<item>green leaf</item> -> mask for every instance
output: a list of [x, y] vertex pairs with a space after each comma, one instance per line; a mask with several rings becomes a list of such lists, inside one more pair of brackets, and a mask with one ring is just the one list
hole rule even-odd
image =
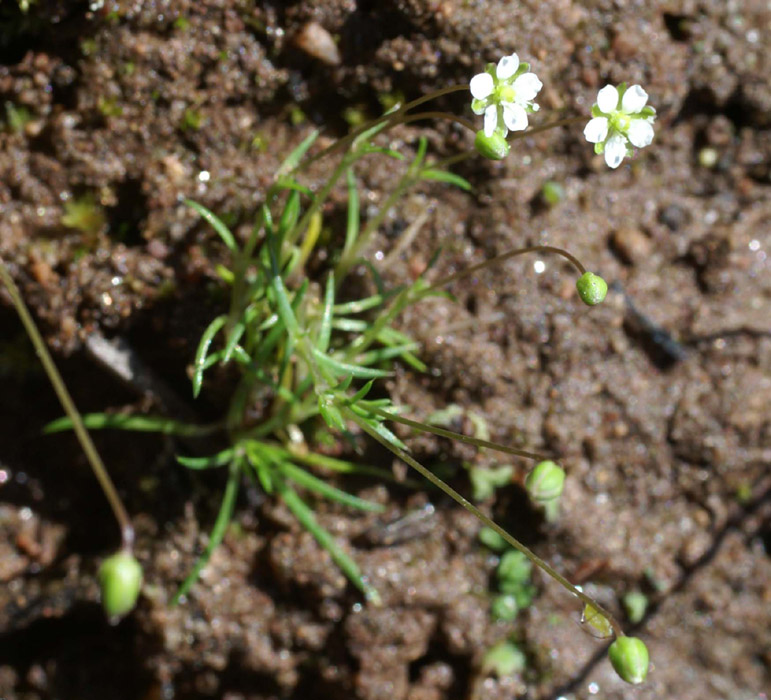
[[178, 604], [183, 596], [185, 596], [197, 579], [200, 573], [208, 562], [213, 552], [222, 541], [233, 514], [241, 471], [241, 465], [238, 460], [231, 463], [229, 476], [219, 511], [210, 535], [208, 543], [203, 553], [198, 559], [190, 573], [180, 586], [172, 602], [174, 606]]
[[279, 273], [275, 256], [274, 251], [271, 250], [271, 261], [274, 268], [271, 283], [275, 298], [276, 306], [276, 310], [284, 326], [290, 335], [295, 335], [299, 333], [299, 327], [286, 291], [283, 280]]
[[288, 197], [281, 216], [278, 229], [278, 238], [282, 242], [285, 234], [295, 226], [299, 218], [300, 208], [300, 199], [298, 190], [293, 190]]
[[284, 502], [297, 519], [329, 554], [333, 561], [356, 587], [364, 593], [365, 597], [376, 605], [381, 605], [381, 599], [376, 589], [369, 584], [362, 574], [357, 564], [340, 546], [331, 535], [331, 534], [319, 525], [313, 512], [289, 485], [285, 483], [280, 477], [276, 482], [277, 491]]
[[382, 348], [371, 350], [360, 355], [356, 359], [359, 364], [366, 366], [402, 356], [406, 353], [420, 348], [420, 344], [414, 342], [405, 345]]
[[347, 431], [347, 426], [339, 409], [324, 396], [320, 396], [318, 400], [319, 412], [325, 422], [331, 429], [343, 432]]
[[[188, 437], [200, 437], [208, 435], [219, 429], [219, 425], [200, 426], [182, 423], [174, 420], [162, 417], [116, 414], [95, 413], [82, 415], [85, 427], [90, 430], [109, 429], [115, 429], [127, 431], [151, 432]], [[46, 434], [52, 434], [72, 429], [72, 421], [66, 417], [62, 417], [47, 424], [42, 431]]]
[[408, 452], [407, 446], [377, 419], [372, 417], [366, 410], [356, 404], [351, 406], [347, 409], [352, 411], [362, 418], [372, 430], [378, 434], [382, 439], [402, 450]]
[[431, 168], [421, 170], [420, 177], [425, 180], [429, 180], [441, 182], [456, 186], [465, 191], [471, 191], [473, 186], [464, 178], [451, 172], [439, 170]]
[[202, 383], [205, 366], [206, 356], [213, 339], [225, 324], [228, 319], [224, 314], [215, 318], [204, 331], [198, 346], [194, 362], [192, 382], [193, 386], [193, 396], [196, 397], [199, 395]]
[[358, 150], [361, 148], [365, 148], [369, 145], [368, 142], [371, 138], [390, 125], [390, 120], [388, 117], [389, 114], [397, 111], [398, 107], [388, 111], [376, 124], [360, 133], [354, 140], [352, 146], [353, 150]]
[[[295, 169], [299, 164], [305, 154], [316, 140], [320, 133], [320, 130], [313, 130], [289, 155], [282, 163], [277, 172], [277, 180]], [[287, 186], [286, 183], [281, 182], [283, 186]]]
[[352, 495], [333, 486], [291, 463], [282, 461], [279, 468], [288, 478], [297, 484], [324, 497], [347, 506], [370, 512], [382, 512], [386, 509], [382, 505]]
[[348, 168], [346, 174], [347, 180], [348, 196], [347, 220], [345, 241], [343, 251], [343, 255], [353, 246], [359, 234], [360, 222], [360, 206], [356, 180], [354, 172], [352, 168]]
[[385, 295], [378, 294], [358, 300], [338, 304], [334, 306], [334, 311], [335, 315], [357, 314], [384, 304], [393, 293]]
[[192, 208], [196, 211], [213, 227], [229, 250], [234, 253], [238, 253], [238, 246], [233, 235], [225, 224], [214, 214], [209, 210], [193, 200], [185, 199], [184, 203]]
[[348, 405], [355, 404], [364, 399], [372, 388], [374, 381], [374, 379], [368, 382], [361, 388], [352, 396], [344, 401]]
[[192, 457], [176, 455], [176, 460], [183, 466], [190, 469], [199, 470], [218, 467], [225, 466], [231, 462], [235, 453], [235, 448], [229, 448], [214, 455], [203, 457]]
[[359, 149], [361, 154], [370, 154], [375, 153], [384, 155], [395, 159], [401, 161], [405, 160], [405, 156], [396, 150], [384, 147], [379, 147], [372, 144], [367, 144]]
[[319, 351], [315, 348], [312, 348], [312, 354], [322, 366], [337, 376], [343, 376], [350, 375], [357, 378], [380, 378], [392, 376], [393, 372], [364, 367], [339, 361]]
[[358, 333], [365, 331], [371, 325], [365, 321], [355, 319], [341, 318], [332, 320], [332, 328], [342, 331]]
[[329, 346], [332, 326], [335, 291], [334, 275], [334, 271], [330, 271], [327, 281], [324, 304], [319, 332], [316, 344], [316, 348], [322, 352], [326, 352]]

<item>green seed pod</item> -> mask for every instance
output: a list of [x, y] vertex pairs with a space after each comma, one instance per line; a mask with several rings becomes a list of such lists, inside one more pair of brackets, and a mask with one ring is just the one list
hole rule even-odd
[[576, 283], [576, 287], [581, 300], [586, 304], [591, 306], [599, 304], [604, 300], [607, 293], [608, 286], [603, 278], [590, 272], [585, 272]]
[[475, 139], [475, 148], [483, 157], [494, 160], [501, 160], [509, 154], [510, 149], [510, 145], [500, 133], [496, 131], [489, 137], [485, 135], [484, 131], [481, 130], [477, 132]]
[[647, 675], [649, 663], [649, 654], [646, 646], [639, 638], [623, 636], [616, 639], [610, 646], [608, 651], [611, 664], [620, 678], [631, 684], [639, 684], [643, 682]]
[[546, 460], [537, 464], [535, 468], [528, 474], [525, 480], [525, 486], [532, 499], [543, 504], [559, 498], [563, 490], [565, 478], [565, 474], [564, 470], [551, 460]]
[[125, 551], [121, 551], [106, 559], [102, 564], [99, 570], [98, 576], [100, 584], [102, 605], [108, 617], [112, 620], [116, 620], [124, 616], [134, 608], [141, 588], [143, 572], [141, 566], [132, 554]]

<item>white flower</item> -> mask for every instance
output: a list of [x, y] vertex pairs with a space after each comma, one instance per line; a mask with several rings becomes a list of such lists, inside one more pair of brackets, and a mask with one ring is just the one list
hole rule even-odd
[[529, 64], [519, 62], [518, 54], [502, 57], [497, 65], [488, 64], [486, 72], [475, 75], [470, 82], [470, 90], [473, 96], [472, 109], [478, 115], [484, 114], [484, 134], [489, 137], [497, 130], [504, 138], [510, 131], [521, 131], [528, 127], [528, 112], [535, 112], [540, 108], [533, 101], [542, 87], [542, 83], [535, 74], [529, 72]]
[[654, 135], [653, 124], [656, 113], [654, 107], [646, 106], [648, 94], [638, 84], [627, 88], [624, 83], [617, 88], [608, 84], [599, 91], [597, 101], [592, 109], [593, 118], [589, 121], [584, 130], [584, 137], [591, 143], [595, 144], [595, 153], [604, 153], [607, 165], [612, 168], [617, 168], [625, 156], [633, 154], [632, 146], [642, 148], [650, 144]]

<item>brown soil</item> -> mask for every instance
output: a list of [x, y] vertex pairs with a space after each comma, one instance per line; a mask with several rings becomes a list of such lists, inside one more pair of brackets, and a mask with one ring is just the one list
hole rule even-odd
[[[440, 245], [444, 273], [516, 246], [537, 243], [565, 246], [615, 285], [605, 305], [589, 310], [577, 303], [570, 269], [550, 257], [539, 275], [528, 258], [455, 286], [458, 303], [434, 300], [404, 315], [405, 329], [424, 343], [429, 375], [402, 372], [390, 389], [419, 416], [453, 402], [486, 418], [493, 439], [551, 452], [570, 470], [560, 518], [549, 525], [513, 483], [488, 507], [512, 532], [621, 616], [622, 594], [637, 589], [650, 595], [649, 613], [632, 631], [648, 643], [654, 664], [647, 684], [635, 690], [615, 678], [598, 641], [581, 632], [576, 605], [546, 579], [533, 606], [512, 625], [490, 621], [488, 592], [495, 561], [477, 542], [478, 523], [437, 496], [354, 479], [344, 486], [383, 502], [389, 510], [379, 519], [319, 503], [320, 520], [349, 548], [384, 598], [384, 608], [368, 607], [284, 509], [245, 487], [231, 531], [183, 606], [170, 607], [169, 600], [207, 538], [222, 485], [221, 475], [191, 475], [174, 464], [175, 442], [133, 435], [99, 435], [99, 445], [136, 519], [146, 583], [138, 610], [116, 628], [105, 624], [93, 572], [118, 539], [109, 511], [70, 436], [40, 438], [41, 426], [60, 412], [10, 309], [0, 313], [0, 426], [0, 698], [346, 698], [408, 700], [535, 698], [765, 698], [771, 683], [771, 371], [770, 13], [764, 1], [612, 2], [429, 0], [258, 2], [247, 0], [112, 0], [91, 12], [86, 1], [38, 0], [23, 17], [12, 0], [3, 0], [0, 10], [0, 100], [6, 105], [0, 137], [0, 249], [51, 343], [82, 411], [134, 403], [138, 409], [159, 410], [157, 397], [137, 395], [88, 357], [83, 341], [94, 331], [125, 339], [166, 388], [166, 408], [206, 419], [219, 414], [226, 395], [213, 389], [193, 404], [185, 371], [201, 329], [224, 302], [213, 268], [225, 255], [217, 239], [180, 200], [187, 195], [226, 216], [242, 233], [283, 155], [316, 123], [329, 138], [346, 133], [345, 108], [377, 115], [381, 95], [415, 96], [468, 78], [485, 63], [515, 49], [544, 81], [541, 120], [552, 108], [584, 113], [605, 81], [643, 83], [659, 113], [655, 144], [633, 161], [610, 173], [581, 139], [579, 127], [526, 138], [502, 164], [467, 162], [458, 169], [476, 187], [473, 196], [429, 185], [412, 194], [386, 223], [375, 249], [387, 254], [409, 222], [430, 211], [420, 236], [387, 267], [392, 281], [415, 275]], [[502, 681], [481, 673], [481, 656], [497, 640], [514, 635], [528, 656], [527, 670]], [[471, 144], [465, 132], [445, 124], [395, 131], [396, 145], [408, 151], [424, 133], [436, 154], [450, 155]], [[495, 459], [443, 441], [411, 438], [416, 454], [433, 466]], [[436, 515], [404, 541], [386, 542], [370, 533], [430, 500]], [[374, 160], [362, 175], [367, 215], [396, 177], [393, 163]], [[81, 229], [65, 225], [72, 201], [98, 203]], [[539, 193], [548, 179], [562, 183], [567, 197], [555, 207], [544, 206]], [[440, 105], [467, 114], [466, 94]], [[329, 207], [331, 217], [344, 205], [342, 191]], [[459, 470], [453, 483], [470, 488]]]

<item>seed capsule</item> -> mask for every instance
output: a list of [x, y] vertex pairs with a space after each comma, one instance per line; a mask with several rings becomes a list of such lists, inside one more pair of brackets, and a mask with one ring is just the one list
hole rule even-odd
[[135, 605], [141, 588], [143, 572], [141, 566], [130, 552], [121, 551], [106, 559], [102, 564], [99, 570], [98, 576], [100, 584], [102, 605], [108, 617], [116, 621], [131, 611]]
[[603, 278], [590, 272], [585, 272], [576, 283], [576, 287], [581, 300], [586, 304], [591, 306], [599, 304], [604, 300], [608, 290], [608, 286]]
[[616, 673], [625, 681], [631, 684], [639, 684], [643, 682], [647, 675], [649, 663], [649, 654], [646, 646], [639, 638], [623, 636], [616, 639], [608, 649], [609, 658]]
[[496, 131], [490, 136], [486, 136], [483, 130], [477, 132], [475, 139], [475, 148], [485, 158], [496, 160], [500, 160], [506, 157], [509, 153], [510, 149], [510, 145], [502, 135]]
[[535, 468], [528, 474], [525, 480], [525, 486], [532, 499], [543, 504], [557, 499], [561, 494], [564, 486], [565, 476], [564, 470], [551, 460], [546, 460], [537, 464]]

